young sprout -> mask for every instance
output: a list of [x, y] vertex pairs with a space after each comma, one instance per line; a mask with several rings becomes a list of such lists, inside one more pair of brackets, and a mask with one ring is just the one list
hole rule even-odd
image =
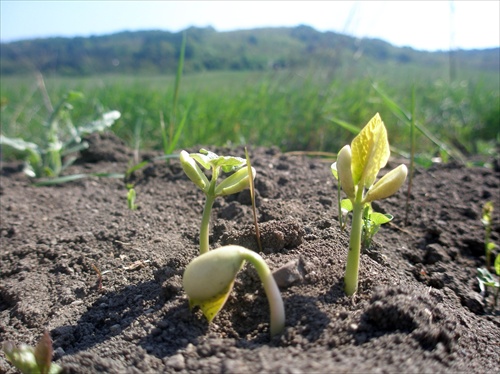
[[[494, 278], [494, 276], [490, 273], [488, 269], [484, 268], [477, 268], [477, 278], [479, 283], [479, 287], [483, 296], [486, 292], [486, 287], [490, 287], [495, 290], [494, 295], [494, 305], [496, 308], [500, 292], [500, 281]], [[494, 266], [497, 277], [500, 276], [500, 254], [496, 256]]]
[[389, 214], [384, 214], [374, 211], [370, 203], [366, 203], [363, 212], [363, 219], [362, 242], [362, 249], [364, 250], [368, 248], [371, 244], [373, 237], [379, 230], [381, 225], [392, 221], [393, 216]]
[[136, 210], [138, 207], [139, 206], [135, 203], [136, 199], [136, 192], [132, 184], [127, 184], [126, 186], [128, 191], [127, 194], [127, 205], [130, 210]]
[[24, 345], [16, 346], [11, 342], [7, 342], [3, 344], [3, 350], [7, 358], [21, 373], [28, 374], [34, 373], [49, 374], [54, 374], [62, 372], [62, 369], [59, 365], [52, 363], [52, 357], [53, 351], [52, 342], [49, 333], [46, 331], [35, 347]]
[[[224, 196], [237, 193], [249, 187], [249, 173], [246, 167], [246, 160], [242, 158], [229, 156], [219, 156], [211, 152], [201, 148], [200, 153], [195, 153], [189, 154], [185, 151], [181, 151], [180, 156], [181, 165], [184, 171], [191, 181], [197, 185], [206, 194], [206, 199], [202, 219], [200, 231], [200, 255], [209, 251], [209, 226], [212, 207], [216, 198], [220, 196]], [[211, 169], [212, 173], [210, 182], [198, 165], [199, 164], [207, 170]], [[218, 184], [217, 183], [221, 171], [225, 173], [234, 173]], [[256, 171], [252, 167], [252, 178], [255, 178]]]
[[246, 261], [250, 262], [255, 268], [263, 284], [270, 305], [270, 327], [271, 337], [281, 333], [285, 324], [285, 315], [283, 303], [278, 287], [270, 270], [262, 257], [255, 252], [243, 247], [235, 245], [228, 245], [203, 254], [197, 257], [186, 267], [183, 277], [183, 286], [189, 298], [190, 309], [198, 305], [209, 322], [211, 322], [224, 305], [232, 289], [236, 275]]
[[352, 204], [352, 222], [345, 278], [345, 291], [347, 295], [352, 295], [357, 291], [358, 285], [359, 261], [362, 242], [363, 216], [366, 205], [373, 201], [383, 199], [396, 193], [406, 179], [408, 169], [403, 164], [392, 170], [375, 183], [379, 170], [386, 165], [390, 155], [390, 150], [385, 126], [380, 117], [378, 112], [353, 140], [351, 146], [345, 145], [338, 154], [336, 163], [332, 164], [331, 169], [333, 174], [339, 181], [344, 192]]
[[494, 210], [492, 201], [488, 201], [490, 202], [485, 203], [482, 209], [482, 215], [481, 220], [485, 228], [485, 247], [486, 267], [489, 271], [491, 268], [491, 254], [496, 247], [495, 243], [491, 242], [492, 220], [493, 210]]
[[[493, 205], [492, 201], [485, 203], [482, 209], [482, 215], [481, 220], [485, 228], [485, 245], [486, 267], [477, 269], [478, 273], [477, 278], [479, 282], [479, 286], [482, 294], [484, 295], [486, 291], [486, 286], [495, 289], [494, 300], [494, 304], [496, 307], [500, 291], [500, 282], [494, 278], [490, 271], [491, 271], [491, 255], [497, 246], [494, 242], [491, 241], [491, 240]], [[497, 276], [500, 276], [500, 254], [498, 254], [495, 259], [494, 264], [494, 268]]]
[[[69, 157], [69, 155], [74, 154], [88, 147], [88, 144], [82, 138], [86, 135], [105, 130], [112, 126], [121, 116], [120, 112], [114, 111], [103, 113], [98, 120], [85, 124], [76, 127], [71, 120], [70, 113], [73, 108], [70, 103], [75, 100], [84, 96], [80, 93], [76, 92], [69, 92], [62, 99], [53, 111], [45, 125], [45, 129], [43, 130], [44, 138], [42, 144], [37, 144], [18, 138], [11, 138], [0, 134], [0, 145], [5, 145], [10, 147], [24, 155], [25, 159], [25, 166], [24, 171], [27, 176], [34, 178], [41, 178], [46, 177], [56, 179], [64, 169], [68, 167], [76, 160], [75, 156]], [[57, 179], [64, 182], [69, 180], [80, 179], [81, 175], [77, 177], [66, 179], [62, 177]]]
[[[374, 211], [370, 203], [366, 203], [363, 210], [363, 223], [362, 228], [361, 249], [362, 251], [368, 249], [374, 236], [379, 230], [381, 225], [392, 221], [393, 217], [392, 215], [379, 213]], [[341, 224], [341, 230], [345, 230], [347, 216], [353, 209], [353, 205], [350, 199], [342, 199], [340, 203], [340, 208], [342, 217]]]

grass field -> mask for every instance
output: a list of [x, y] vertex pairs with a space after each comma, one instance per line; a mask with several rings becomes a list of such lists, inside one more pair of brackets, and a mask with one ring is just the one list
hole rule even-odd
[[[332, 118], [343, 120], [361, 128], [376, 112], [380, 113], [388, 129], [391, 145], [404, 153], [409, 151], [409, 127], [393, 114], [373, 85], [375, 84], [404, 110], [409, 112], [411, 105], [411, 90], [415, 89], [415, 120], [441, 141], [465, 154], [483, 154], [490, 151], [499, 137], [500, 115], [499, 72], [459, 72], [457, 79], [450, 83], [447, 71], [434, 68], [398, 65], [386, 66], [365, 66], [353, 65], [339, 68], [258, 72], [209, 72], [185, 75], [180, 86], [177, 120], [187, 113], [186, 123], [176, 149], [199, 145], [247, 144], [268, 146], [276, 145], [285, 151], [301, 150], [335, 152], [353, 137], [351, 133], [335, 123]], [[85, 97], [73, 103], [72, 117], [75, 124], [93, 120], [101, 111], [117, 109], [123, 115], [113, 127], [114, 132], [131, 146], [138, 146], [142, 149], [161, 149], [160, 111], [169, 127], [175, 76], [103, 76], [78, 78], [44, 77], [48, 100], [34, 76], [23, 77], [1, 77], [1, 122], [3, 134], [36, 142], [44, 130], [44, 123], [50, 115], [50, 105], [54, 106], [63, 95], [70, 90], [82, 92]], [[417, 153], [432, 156], [438, 154], [438, 147], [422, 134], [417, 132]]]

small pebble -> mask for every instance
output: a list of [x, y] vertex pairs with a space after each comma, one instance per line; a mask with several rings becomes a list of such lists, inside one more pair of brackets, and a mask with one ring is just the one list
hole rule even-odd
[[185, 360], [183, 355], [179, 353], [165, 359], [164, 362], [167, 367], [179, 371], [185, 369]]
[[116, 324], [110, 327], [110, 332], [114, 334], [120, 332], [121, 328], [122, 327], [118, 324]]

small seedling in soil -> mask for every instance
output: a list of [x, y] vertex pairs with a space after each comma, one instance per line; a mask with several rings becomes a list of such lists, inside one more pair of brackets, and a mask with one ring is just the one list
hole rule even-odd
[[363, 219], [362, 242], [362, 250], [367, 249], [371, 244], [373, 237], [379, 230], [382, 224], [392, 221], [393, 216], [389, 214], [384, 214], [374, 211], [370, 203], [366, 203], [363, 212]]
[[132, 184], [127, 184], [126, 186], [128, 191], [127, 194], [127, 203], [128, 209], [133, 210], [135, 210], [139, 207], [135, 204], [136, 198], [136, 192]]
[[[364, 205], [363, 215], [363, 219], [361, 245], [362, 252], [370, 247], [373, 237], [379, 230], [382, 224], [392, 221], [393, 217], [392, 215], [379, 213], [374, 211], [370, 203]], [[342, 199], [339, 204], [341, 213], [339, 219], [342, 232], [345, 228], [348, 215], [353, 209], [353, 205], [350, 199]]]
[[[37, 144], [18, 138], [10, 138], [0, 134], [0, 144], [9, 146], [22, 153], [25, 159], [25, 166], [24, 171], [29, 177], [38, 178], [48, 177], [49, 178], [55, 178], [59, 176], [61, 172], [75, 161], [76, 157], [70, 157], [68, 156], [88, 147], [88, 144], [82, 140], [83, 136], [107, 129], [120, 117], [119, 111], [112, 111], [102, 114], [101, 118], [91, 123], [76, 127], [72, 123], [70, 116], [72, 108], [71, 102], [83, 96], [80, 92], [71, 92], [65, 95], [53, 111], [46, 124], [44, 144]], [[62, 178], [59, 183], [80, 178], [83, 176], [79, 175], [72, 179], [68, 177]]]
[[[494, 289], [494, 306], [496, 307], [498, 302], [498, 298], [500, 293], [500, 281], [493, 276], [486, 268], [477, 268], [477, 278], [479, 282], [479, 286], [482, 294], [484, 296], [486, 292], [486, 287], [490, 287]], [[494, 265], [495, 271], [498, 277], [500, 277], [500, 254], [496, 256]]]
[[[490, 287], [494, 289], [494, 305], [497, 306], [500, 289], [500, 283], [491, 273], [491, 254], [497, 246], [491, 240], [493, 206], [493, 202], [487, 202], [483, 207], [481, 220], [485, 228], [485, 248], [486, 268], [477, 268], [477, 277], [482, 296], [484, 296], [486, 292], [486, 287]], [[495, 275], [500, 276], [500, 254], [498, 254], [494, 262]]]
[[98, 267], [94, 264], [91, 264], [92, 267], [97, 274], [98, 278], [97, 283], [97, 288], [98, 292], [103, 292], [103, 279], [102, 274]]
[[493, 251], [496, 247], [496, 244], [491, 241], [492, 222], [493, 206], [493, 202], [489, 202], [485, 203], [482, 209], [482, 218], [481, 220], [485, 228], [485, 251], [486, 263], [486, 267], [490, 272], [491, 260], [491, 255]]
[[53, 348], [51, 339], [48, 332], [46, 331], [38, 343], [35, 348], [26, 345], [16, 346], [13, 343], [9, 342], [4, 343], [3, 348], [5, 354], [8, 360], [20, 371], [25, 374], [32, 374], [36, 373], [45, 374], [53, 374], [60, 373], [62, 370], [59, 365], [52, 363]]
[[[249, 173], [246, 166], [246, 160], [242, 158], [229, 156], [219, 156], [211, 152], [201, 148], [200, 153], [194, 153], [190, 154], [185, 151], [181, 151], [180, 156], [181, 165], [184, 171], [191, 181], [197, 185], [206, 194], [206, 199], [202, 219], [200, 231], [200, 255], [209, 251], [209, 227], [211, 212], [215, 199], [220, 196], [224, 196], [237, 193], [249, 187]], [[218, 184], [217, 183], [221, 171], [225, 173], [234, 173]], [[198, 165], [198, 164], [207, 170], [212, 170], [211, 180], [209, 181]], [[255, 169], [251, 167], [252, 173], [252, 178], [255, 178]]]
[[342, 189], [352, 204], [352, 222], [345, 278], [344, 277], [346, 295], [352, 295], [357, 291], [358, 285], [359, 262], [362, 243], [363, 223], [363, 216], [366, 206], [373, 201], [383, 199], [396, 193], [405, 181], [407, 174], [407, 167], [403, 164], [389, 172], [377, 182], [374, 182], [381, 168], [385, 166], [390, 156], [390, 150], [385, 126], [380, 117], [378, 112], [353, 140], [351, 146], [345, 145], [338, 154], [337, 161], [331, 167], [333, 175], [338, 179]]
[[186, 268], [183, 277], [183, 286], [189, 298], [190, 309], [198, 305], [209, 322], [213, 320], [224, 305], [233, 287], [236, 275], [246, 261], [250, 262], [255, 268], [263, 284], [270, 305], [270, 332], [272, 337], [282, 332], [285, 324], [285, 315], [283, 303], [279, 289], [269, 268], [262, 257], [253, 251], [237, 245], [228, 245], [203, 254], [194, 259]]

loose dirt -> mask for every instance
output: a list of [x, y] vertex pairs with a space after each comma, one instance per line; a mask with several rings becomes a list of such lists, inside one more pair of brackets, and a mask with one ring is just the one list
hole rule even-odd
[[[373, 205], [375, 210], [396, 216], [392, 223], [383, 226], [361, 260], [359, 292], [351, 298], [343, 294], [343, 279], [349, 234], [339, 230], [336, 194], [337, 185], [330, 171], [330, 164], [321, 160], [284, 154], [273, 148], [249, 148], [252, 162], [257, 171], [256, 186], [258, 216], [262, 233], [263, 256], [279, 280], [286, 311], [286, 328], [282, 335], [270, 339], [268, 303], [256, 272], [248, 265], [240, 272], [227, 305], [209, 326], [199, 310], [190, 311], [181, 281], [184, 268], [198, 254], [198, 238], [204, 195], [185, 176], [177, 160], [153, 162], [133, 175], [139, 209], [128, 210], [124, 180], [90, 178], [52, 187], [34, 187], [13, 163], [2, 166], [0, 189], [1, 218], [0, 229], [0, 340], [35, 345], [46, 329], [54, 343], [54, 359], [68, 373], [347, 373], [498, 372], [500, 365], [500, 306], [494, 307], [492, 294], [481, 295], [476, 276], [477, 268], [485, 265], [484, 236], [480, 210], [485, 202], [494, 201], [495, 207], [492, 240], [500, 245], [500, 171], [489, 168], [460, 166], [452, 163], [415, 171], [408, 222], [405, 226], [406, 185], [394, 196]], [[212, 214], [211, 249], [232, 242], [257, 250], [249, 192], [217, 200]], [[133, 153], [111, 135], [92, 138], [91, 147], [67, 173], [124, 172]], [[244, 156], [243, 148], [217, 149], [216, 153]], [[0, 352], [0, 372], [16, 372]], [[100, 288], [97, 268], [103, 274]], [[398, 164], [391, 161], [388, 169]]]

